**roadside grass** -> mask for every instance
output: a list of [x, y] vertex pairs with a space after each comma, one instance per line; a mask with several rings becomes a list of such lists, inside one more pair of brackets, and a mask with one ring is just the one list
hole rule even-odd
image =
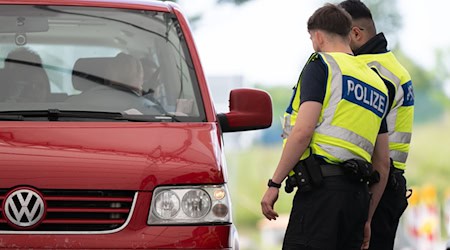
[[414, 131], [412, 139], [410, 152], [408, 157], [406, 175], [409, 186], [433, 185], [437, 190], [441, 197], [446, 189], [450, 188], [450, 165], [449, 161], [450, 153], [450, 114], [448, 114], [439, 121], [429, 124], [414, 127]]
[[[260, 229], [262, 221], [267, 221], [263, 216], [261, 211], [260, 202], [263, 195], [267, 188], [267, 181], [272, 175], [275, 169], [281, 154], [281, 144], [268, 147], [262, 146], [253, 146], [249, 148], [237, 151], [227, 150], [228, 153], [227, 158], [228, 166], [229, 186], [231, 194], [233, 209], [233, 218], [239, 232], [241, 243], [241, 249], [262, 249], [266, 250], [279, 249], [282, 246], [274, 246], [262, 245], [263, 241], [261, 238]], [[294, 192], [288, 195], [283, 189], [280, 193], [279, 198], [274, 208], [280, 215], [289, 213]], [[276, 224], [277, 222], [273, 221], [268, 223]]]

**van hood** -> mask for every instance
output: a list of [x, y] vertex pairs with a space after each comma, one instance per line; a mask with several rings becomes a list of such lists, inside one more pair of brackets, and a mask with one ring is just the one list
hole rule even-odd
[[127, 123], [35, 122], [2, 122], [0, 128], [0, 189], [8, 189], [17, 186], [29, 186], [41, 189], [79, 189], [102, 190], [153, 190], [157, 185], [188, 184], [217, 184], [225, 182], [222, 169], [223, 157], [216, 124], [211, 123]]

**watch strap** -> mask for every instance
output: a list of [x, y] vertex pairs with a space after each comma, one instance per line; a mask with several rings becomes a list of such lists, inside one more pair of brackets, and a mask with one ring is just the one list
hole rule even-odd
[[268, 187], [270, 187], [281, 188], [281, 184], [273, 182], [272, 179], [269, 179], [268, 184], [267, 183]]

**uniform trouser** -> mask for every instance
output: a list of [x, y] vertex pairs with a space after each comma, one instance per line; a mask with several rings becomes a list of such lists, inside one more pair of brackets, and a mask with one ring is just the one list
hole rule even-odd
[[391, 250], [393, 249], [395, 237], [400, 218], [408, 205], [406, 194], [406, 181], [402, 172], [393, 173], [393, 168], [391, 168], [391, 173], [389, 177], [387, 185], [377, 208], [372, 219], [370, 249], [375, 250]]
[[303, 192], [298, 190], [294, 198], [293, 205], [283, 244], [283, 249], [288, 250], [339, 250], [343, 249], [347, 250], [360, 249], [363, 239], [364, 226], [367, 219], [370, 195], [369, 194], [367, 184], [350, 180], [345, 176], [324, 177], [324, 183], [321, 187], [312, 189], [311, 191]]

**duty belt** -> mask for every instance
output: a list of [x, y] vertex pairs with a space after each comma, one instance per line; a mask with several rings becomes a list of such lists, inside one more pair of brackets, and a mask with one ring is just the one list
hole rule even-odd
[[345, 172], [342, 166], [330, 164], [323, 164], [325, 165], [320, 165], [322, 174], [323, 177], [327, 177], [336, 176], [345, 175]]

